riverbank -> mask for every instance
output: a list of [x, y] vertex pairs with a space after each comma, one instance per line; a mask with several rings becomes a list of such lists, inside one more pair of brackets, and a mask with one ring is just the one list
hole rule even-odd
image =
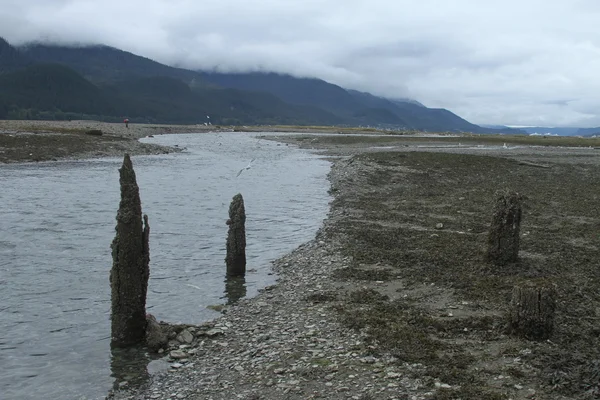
[[[48, 121], [0, 120], [0, 163], [51, 161], [69, 159], [84, 159], [104, 157], [122, 157], [125, 152], [134, 155], [162, 154], [181, 151], [181, 149], [139, 142], [140, 138], [162, 134], [185, 133], [232, 132], [277, 133], [298, 133], [306, 135], [293, 138], [286, 136], [275, 136], [271, 139], [297, 144], [306, 148], [316, 148], [334, 150], [339, 148], [347, 152], [362, 151], [369, 147], [395, 146], [428, 147], [453, 145], [459, 148], [459, 152], [465, 152], [469, 146], [479, 146], [494, 145], [515, 148], [520, 146], [563, 147], [577, 147], [600, 148], [600, 139], [596, 138], [520, 136], [512, 135], [432, 134], [408, 131], [384, 131], [372, 128], [331, 127], [313, 126], [221, 126], [185, 125], [131, 124], [127, 127], [122, 123], [110, 123], [94, 121]], [[355, 135], [369, 135], [367, 139]], [[314, 134], [324, 134], [328, 136], [314, 136]]]
[[[193, 328], [171, 343], [171, 367], [140, 388], [124, 389], [108, 396], [115, 399], [425, 399], [593, 399], [600, 395], [598, 380], [600, 353], [598, 327], [600, 273], [595, 262], [600, 254], [596, 193], [600, 187], [600, 163], [593, 149], [523, 147], [507, 149], [453, 146], [435, 149], [401, 145], [372, 147], [372, 143], [320, 143], [313, 138], [295, 143], [317, 149], [337, 159], [330, 174], [331, 192], [335, 197], [329, 216], [316, 238], [273, 264], [279, 276], [277, 285], [265, 289], [258, 296], [224, 308], [223, 317], [201, 328]], [[534, 342], [508, 336], [504, 328], [512, 286], [528, 280], [544, 280], [558, 285], [556, 330], [550, 341]], [[494, 191], [506, 188], [514, 189], [527, 196], [521, 231], [521, 261], [502, 270], [482, 262]]]
[[137, 125], [131, 124], [128, 128], [123, 124], [107, 123], [92, 121], [28, 121], [0, 120], [0, 163], [53, 161], [68, 159], [82, 159], [106, 157], [122, 157], [125, 152], [134, 155], [163, 154], [181, 151], [175, 148], [138, 142], [139, 138], [157, 134], [209, 131], [200, 127], [165, 125]]

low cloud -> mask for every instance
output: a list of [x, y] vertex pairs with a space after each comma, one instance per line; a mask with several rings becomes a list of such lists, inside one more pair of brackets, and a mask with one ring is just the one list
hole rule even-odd
[[120, 0], [4, 0], [0, 15], [0, 34], [13, 44], [40, 41], [69, 45], [106, 44], [170, 64], [189, 68], [225, 71], [273, 71], [308, 77], [317, 77], [342, 86], [391, 97], [412, 97], [431, 107], [445, 107], [475, 123], [522, 125], [583, 126], [600, 126], [600, 30], [596, 28], [600, 15], [600, 2], [593, 0], [554, 1], [542, 0], [490, 2], [475, 0], [369, 0], [306, 0], [299, 2], [284, 0], [210, 0], [199, 2], [192, 0]]

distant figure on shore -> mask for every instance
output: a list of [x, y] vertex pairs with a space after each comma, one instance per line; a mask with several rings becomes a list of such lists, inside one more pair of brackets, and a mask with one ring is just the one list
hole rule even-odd
[[128, 128], [129, 119], [127, 118], [125, 118], [124, 121], [126, 128]]

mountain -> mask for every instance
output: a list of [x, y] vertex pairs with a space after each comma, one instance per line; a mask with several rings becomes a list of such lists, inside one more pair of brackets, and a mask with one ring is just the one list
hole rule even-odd
[[[563, 127], [551, 127], [529, 126], [519, 127], [518, 129], [530, 135], [541, 135], [564, 136], [590, 136], [596, 134], [600, 134], [600, 127], [596, 128]], [[493, 125], [481, 125], [488, 128], [501, 129], [509, 129], [505, 126]]]
[[416, 100], [408, 98], [397, 98], [395, 99], [388, 99], [391, 101], [395, 103], [409, 103], [417, 105], [423, 107], [425, 107], [426, 106]]
[[10, 108], [25, 110], [33, 109], [46, 111], [55, 110], [67, 110], [73, 113], [104, 115], [116, 115], [115, 102], [100, 89], [69, 68], [58, 64], [36, 64], [16, 71], [0, 74], [0, 104], [4, 104], [2, 108], [6, 114]]
[[579, 128], [575, 127], [523, 127], [519, 129], [526, 131], [528, 134], [550, 135], [569, 136], [578, 135]]
[[344, 89], [340, 87], [315, 78], [297, 78], [287, 75], [272, 73], [227, 73], [203, 72], [202, 75], [205, 81], [210, 82], [222, 87], [244, 90], [268, 92], [291, 104], [312, 105], [337, 114], [348, 117], [366, 107], [357, 101]]
[[119, 95], [124, 101], [124, 110], [126, 115], [138, 117], [152, 115], [153, 122], [164, 121], [192, 123], [205, 122], [207, 114], [216, 123], [229, 125], [250, 124], [318, 124], [329, 125], [341, 122], [338, 118], [322, 110], [291, 105], [272, 95], [260, 92], [256, 93], [232, 89], [212, 88], [194, 88], [175, 78], [163, 77], [154, 77], [128, 80], [107, 88]]
[[32, 61], [7, 42], [7, 41], [0, 37], [0, 73], [5, 72], [12, 71], [32, 64]]
[[465, 120], [445, 109], [431, 109], [412, 99], [392, 100], [354, 90], [348, 90], [336, 85], [314, 78], [298, 78], [283, 74], [269, 73], [231, 73], [203, 72], [202, 76], [205, 81], [224, 87], [234, 88], [244, 90], [260, 90], [271, 93], [289, 103], [315, 106], [328, 111], [345, 119], [347, 124], [354, 125], [369, 125], [431, 131], [446, 131], [484, 133], [500, 133], [521, 134], [524, 132], [508, 128], [497, 130], [480, 127]]
[[[210, 115], [212, 123], [275, 124], [314, 124], [360, 126], [364, 125], [398, 129], [487, 133], [517, 133], [511, 129], [499, 131], [474, 125], [445, 109], [430, 109], [411, 99], [387, 99], [363, 92], [348, 90], [316, 78], [297, 78], [289, 75], [272, 73], [242, 73], [234, 74], [194, 71], [171, 67], [132, 53], [106, 46], [69, 47], [39, 44], [30, 44], [17, 49], [2, 41], [0, 47], [6, 56], [0, 59], [0, 71], [11, 71], [32, 63], [44, 64], [46, 73], [50, 64], [66, 66], [78, 75], [76, 80], [84, 100], [79, 105], [69, 103], [60, 87], [47, 82], [63, 79], [57, 71], [51, 72], [52, 79], [41, 84], [44, 88], [40, 101], [35, 100], [35, 91], [20, 75], [21, 92], [13, 85], [3, 97], [4, 114], [8, 116], [8, 110], [19, 110], [30, 108], [40, 111], [49, 111], [51, 95], [47, 90], [57, 90], [54, 95], [57, 102], [50, 110], [97, 115], [104, 115], [114, 118], [125, 115], [145, 121], [162, 122], [198, 123], [206, 121], [206, 115]], [[82, 79], [98, 91], [94, 94], [90, 86], [84, 92]], [[96, 111], [90, 110], [91, 98], [98, 102]], [[24, 76], [35, 75], [34, 70], [25, 70]], [[108, 99], [111, 106], [107, 107], [103, 99]]]
[[595, 127], [597, 128], [581, 128], [577, 130], [576, 135], [581, 136], [591, 136], [600, 135], [600, 127]]
[[288, 104], [270, 94], [245, 92], [229, 89], [212, 88], [208, 89], [194, 88], [175, 78], [159, 77], [132, 79], [110, 85], [95, 85], [70, 68], [59, 64], [35, 64], [15, 71], [0, 74], [0, 118], [37, 119], [49, 119], [86, 118], [118, 120], [127, 115], [133, 122], [202, 123], [206, 121], [206, 115], [210, 115], [213, 122], [224, 124], [307, 124], [327, 125], [338, 123], [340, 119], [322, 110]]
[[44, 63], [57, 63], [67, 65], [94, 83], [111, 83], [143, 77], [165, 76], [178, 79], [188, 83], [201, 81], [200, 74], [193, 71], [167, 66], [147, 58], [135, 55], [131, 53], [107, 46], [67, 47], [36, 44], [30, 44], [20, 48], [23, 54], [33, 60]]

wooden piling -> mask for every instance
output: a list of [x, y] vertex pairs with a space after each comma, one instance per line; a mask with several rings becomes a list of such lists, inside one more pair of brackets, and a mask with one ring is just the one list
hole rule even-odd
[[111, 347], [127, 347], [144, 341], [146, 326], [146, 314], [145, 309], [149, 272], [149, 230], [148, 217], [142, 213], [139, 191], [133, 166], [129, 155], [125, 154], [123, 164], [119, 170], [120, 176], [121, 199], [117, 217], [116, 234], [111, 246], [112, 250], [113, 264], [110, 274], [111, 294]]
[[486, 260], [497, 265], [504, 265], [518, 261], [518, 256], [520, 241], [520, 227], [522, 215], [522, 196], [515, 192], [504, 192], [497, 194], [491, 224], [488, 236], [488, 246], [486, 256]]
[[509, 315], [509, 329], [510, 333], [530, 340], [546, 340], [551, 336], [554, 326], [554, 317], [556, 305], [556, 290], [554, 286], [549, 284], [539, 284], [529, 283], [516, 286], [513, 289]]
[[226, 260], [227, 276], [244, 276], [246, 271], [246, 257], [245, 250], [246, 246], [245, 225], [246, 218], [243, 198], [241, 194], [237, 194], [233, 198], [229, 208], [229, 219], [227, 223], [229, 227], [226, 245], [227, 252], [225, 262]]

